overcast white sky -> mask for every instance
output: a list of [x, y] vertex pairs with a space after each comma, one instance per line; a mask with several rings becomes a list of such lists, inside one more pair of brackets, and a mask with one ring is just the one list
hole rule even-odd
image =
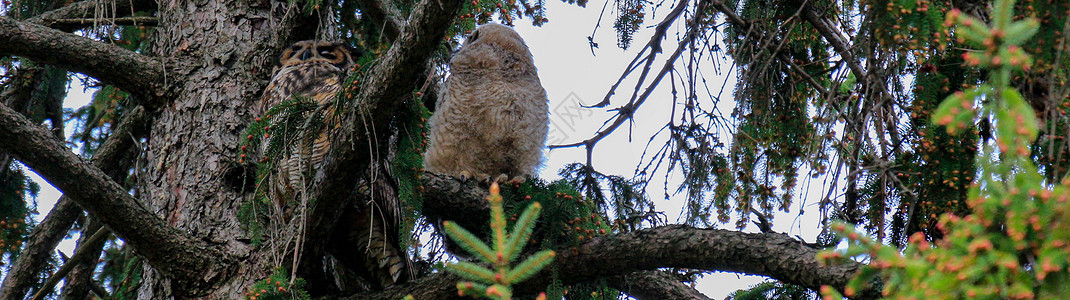
[[[648, 13], [643, 29], [635, 35], [632, 47], [627, 52], [616, 47], [616, 33], [613, 28], [612, 2], [607, 9], [594, 41], [600, 45], [593, 56], [586, 40], [593, 30], [604, 2], [590, 1], [586, 9], [555, 0], [548, 0], [546, 4], [549, 22], [541, 27], [532, 27], [529, 20], [516, 20], [516, 28], [531, 49], [542, 82], [547, 91], [551, 109], [551, 143], [575, 142], [591, 137], [598, 127], [613, 114], [605, 109], [577, 109], [576, 103], [593, 104], [600, 101], [628, 64], [647, 41], [652, 31], [650, 27], [659, 21], [670, 8], [661, 6], [655, 14]], [[624, 126], [598, 144], [594, 151], [594, 165], [600, 172], [631, 177], [649, 137], [668, 121], [671, 97], [667, 89], [669, 82], [667, 78], [635, 116], [631, 134], [632, 142], [628, 141], [628, 127]], [[799, 187], [811, 189], [798, 197], [791, 214], [777, 213], [774, 230], [813, 241], [817, 234], [817, 209], [812, 207], [823, 191], [821, 182], [816, 181], [811, 184], [804, 179]], [[764, 277], [743, 275], [732, 273], [707, 274], [695, 287], [713, 299], [722, 299], [730, 293], [762, 281]], [[546, 151], [546, 163], [540, 176], [549, 180], [557, 178], [556, 172], [567, 163], [586, 161], [582, 147]], [[660, 211], [664, 211], [670, 222], [675, 222], [682, 205], [682, 201], [663, 201], [662, 183], [650, 183], [650, 195]], [[730, 63], [722, 63], [720, 71], [711, 64], [704, 71], [712, 90], [724, 82], [724, 76], [735, 75], [729, 71]], [[38, 199], [42, 218], [61, 194], [48, 184], [42, 184], [42, 191]], [[73, 86], [64, 107], [77, 108], [86, 104], [92, 91], [83, 94], [81, 86]], [[609, 108], [617, 107], [626, 102], [634, 84], [633, 78], [620, 86]], [[724, 90], [721, 112], [731, 113], [731, 92], [735, 89], [731, 85]], [[674, 26], [664, 44], [670, 53], [676, 44]], [[62, 242], [60, 250], [69, 255], [73, 248], [75, 237]], [[798, 217], [799, 205], [808, 205], [808, 214]], [[36, 174], [30, 174], [39, 182], [44, 183]], [[668, 53], [658, 56], [663, 60]], [[723, 227], [730, 228], [734, 221]], [[68, 131], [75, 126], [67, 126]]]

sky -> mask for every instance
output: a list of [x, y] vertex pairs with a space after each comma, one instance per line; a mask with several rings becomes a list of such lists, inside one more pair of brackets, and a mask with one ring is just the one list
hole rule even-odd
[[[586, 8], [554, 0], [546, 1], [548, 23], [534, 28], [528, 19], [515, 21], [517, 30], [530, 48], [542, 83], [547, 91], [550, 104], [551, 133], [548, 138], [550, 144], [573, 143], [592, 137], [600, 125], [614, 114], [608, 110], [626, 103], [635, 83], [634, 76], [620, 86], [610, 105], [605, 108], [584, 109], [577, 105], [598, 103], [621, 75], [627, 65], [648, 40], [655, 24], [663, 18], [669, 7], [656, 8], [656, 13], [647, 13], [647, 19], [628, 50], [617, 48], [612, 2], [606, 10], [594, 39], [600, 47], [592, 51], [587, 41], [598, 21], [604, 2], [591, 1]], [[628, 177], [633, 174], [650, 136], [669, 120], [672, 97], [667, 89], [670, 81], [666, 78], [636, 114], [629, 141], [629, 127], [624, 125], [594, 148], [593, 166], [600, 172]], [[802, 179], [796, 194], [801, 194], [789, 213], [776, 213], [773, 230], [799, 236], [810, 242], [815, 241], [818, 225], [817, 209], [813, 206], [825, 191], [821, 182]], [[696, 288], [711, 298], [722, 299], [732, 292], [763, 281], [764, 277], [722, 272], [705, 274], [696, 284]], [[558, 178], [557, 171], [567, 164], [586, 161], [584, 148], [563, 148], [545, 152], [545, 163], [539, 175], [548, 181]], [[673, 196], [667, 201], [663, 199], [662, 182], [650, 183], [649, 195], [659, 211], [664, 211], [670, 223], [676, 222], [682, 206], [682, 197]], [[704, 66], [704, 73], [713, 88], [719, 89], [726, 76], [733, 76], [730, 61]], [[43, 186], [38, 201], [42, 219], [61, 193], [31, 172], [31, 176]], [[87, 104], [93, 91], [83, 91], [82, 86], [71, 86], [65, 108], [77, 108]], [[728, 86], [722, 89], [720, 111], [728, 115], [733, 107], [731, 96], [733, 79], [727, 80]], [[77, 234], [61, 243], [59, 250], [70, 256], [77, 238]], [[668, 52], [673, 51], [678, 25], [669, 30], [668, 39], [663, 42]], [[668, 53], [662, 53], [654, 65], [659, 67]], [[797, 212], [805, 205], [810, 213], [799, 216]], [[720, 228], [731, 229], [734, 219]], [[757, 232], [753, 225], [743, 231]], [[653, 147], [658, 147], [661, 142], [653, 142]], [[68, 132], [76, 127], [67, 125]], [[670, 183], [670, 192], [675, 187]]]

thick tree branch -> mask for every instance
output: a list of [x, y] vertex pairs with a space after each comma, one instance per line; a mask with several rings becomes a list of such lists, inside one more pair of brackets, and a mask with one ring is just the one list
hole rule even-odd
[[[9, 274], [0, 286], [0, 300], [24, 299], [35, 280], [35, 276], [45, 265], [52, 251], [65, 236], [82, 210], [66, 196], [62, 196], [48, 214], [30, 235], [22, 252], [12, 264]], [[112, 178], [119, 178], [120, 174], [124, 174], [130, 168], [130, 160], [121, 159], [134, 147], [134, 139], [144, 135], [147, 130], [148, 118], [143, 107], [137, 107], [125, 113], [123, 119], [97, 151], [92, 160], [93, 164], [101, 169]]]
[[160, 60], [147, 57], [114, 45], [106, 44], [90, 39], [39, 25], [17, 21], [4, 17], [0, 17], [0, 54], [6, 54], [27, 57], [39, 62], [57, 66], [75, 72], [79, 72], [116, 86], [123, 90], [134, 94], [144, 99], [149, 99], [164, 93], [164, 65]]
[[[823, 285], [828, 285], [841, 289], [862, 265], [857, 263], [834, 266], [821, 266], [816, 257], [818, 250], [782, 234], [770, 233], [757, 234], [715, 229], [700, 229], [679, 225], [666, 226], [594, 238], [575, 249], [563, 249], [554, 261], [558, 278], [566, 284], [582, 282], [598, 278], [626, 275], [636, 272], [667, 267], [675, 267], [715, 271], [724, 271], [766, 276], [790, 283], [816, 289]], [[472, 183], [464, 184], [455, 179], [425, 172], [424, 215], [432, 220], [452, 219], [463, 223], [464, 227], [485, 225], [489, 214], [489, 207], [483, 199], [486, 190]], [[530, 282], [523, 283], [521, 290], [535, 291], [546, 287], [550, 276], [537, 276]], [[438, 290], [444, 288], [431, 286], [437, 280], [424, 280], [411, 283], [422, 287], [405, 287], [397, 290]], [[427, 299], [442, 299], [452, 297], [449, 293], [443, 292]], [[455, 218], [461, 215], [470, 217]]]
[[862, 264], [854, 263], [837, 266], [821, 266], [816, 257], [818, 249], [810, 248], [799, 241], [782, 234], [770, 233], [758, 234], [716, 229], [699, 229], [681, 225], [671, 225], [595, 238], [572, 251], [563, 251], [555, 260], [555, 264], [569, 267], [560, 269], [562, 277], [574, 282], [629, 272], [666, 267], [677, 267], [716, 271], [725, 271], [772, 277], [782, 281], [815, 289], [823, 285], [829, 285], [842, 288]]
[[139, 204], [127, 191], [101, 171], [67, 149], [61, 140], [55, 138], [45, 129], [32, 123], [6, 106], [0, 104], [0, 150], [5, 151], [31, 168], [67, 195], [80, 206], [105, 224], [156, 268], [170, 275], [178, 286], [175, 292], [194, 295], [211, 288], [210, 284], [220, 284], [233, 266], [236, 259], [226, 254], [220, 246], [194, 239], [187, 234], [169, 225]]
[[[714, 271], [724, 271], [766, 276], [790, 283], [817, 289], [822, 285], [829, 285], [841, 289], [862, 265], [857, 263], [833, 266], [822, 266], [816, 259], [817, 249], [807, 247], [799, 241], [781, 234], [758, 234], [716, 229], [698, 229], [680, 225], [672, 225], [620, 234], [598, 237], [578, 247], [576, 251], [562, 251], [551, 266], [563, 284], [574, 284], [597, 278], [625, 275], [642, 270], [651, 270], [663, 267], [681, 267]], [[456, 296], [455, 286], [458, 278], [448, 274], [437, 274], [404, 286], [370, 295], [358, 295], [352, 299], [395, 299], [408, 293], [419, 291], [422, 299], [449, 299]], [[545, 273], [522, 283], [516, 288], [519, 293], [534, 293], [545, 288], [552, 277]], [[643, 289], [634, 291], [639, 296], [655, 296], [643, 293], [651, 290]]]

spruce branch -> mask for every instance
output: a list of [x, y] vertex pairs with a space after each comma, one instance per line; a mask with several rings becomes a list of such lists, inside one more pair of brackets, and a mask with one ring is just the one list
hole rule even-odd
[[[453, 222], [445, 221], [444, 226], [448, 235], [468, 251], [479, 254], [480, 259], [491, 265], [491, 270], [465, 261], [448, 265], [446, 269], [455, 275], [478, 282], [461, 282], [457, 284], [458, 295], [474, 295], [494, 299], [511, 299], [512, 291], [511, 285], [529, 278], [551, 263], [556, 252], [550, 250], [541, 251], [529, 257], [515, 267], [509, 267], [530, 236], [541, 208], [540, 204], [536, 202], [529, 206], [515, 225], [512, 232], [506, 232], [507, 224], [503, 211], [503, 201], [498, 184], [494, 182], [490, 188], [490, 194], [487, 198], [491, 205], [491, 218], [490, 223], [492, 235], [493, 249]], [[539, 299], [545, 299], [545, 294], [540, 294]]]

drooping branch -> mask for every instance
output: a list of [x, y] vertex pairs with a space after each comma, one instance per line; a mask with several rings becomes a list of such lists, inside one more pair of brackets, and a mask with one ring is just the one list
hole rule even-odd
[[219, 247], [197, 239], [169, 225], [139, 204], [135, 198], [103, 172], [67, 149], [62, 141], [54, 137], [45, 129], [33, 123], [4, 105], [0, 105], [0, 151], [5, 151], [31, 168], [71, 198], [76, 203], [106, 225], [154, 266], [172, 277], [176, 293], [187, 296], [206, 291], [213, 284], [220, 284], [236, 260]]
[[814, 10], [812, 5], [804, 5], [799, 12], [803, 19], [812, 25], [829, 43], [837, 53], [841, 56], [852, 72], [860, 81], [868, 79], [867, 72], [861, 67], [860, 63], [851, 51], [850, 47], [843, 37], [839, 34], [827, 20], [819, 16]]
[[143, 99], [147, 99], [164, 94], [164, 65], [160, 60], [144, 56], [117, 46], [103, 43], [94, 40], [31, 23], [15, 21], [9, 18], [0, 18], [0, 54], [14, 55], [33, 59], [38, 62], [57, 66], [75, 72], [82, 73], [118, 87], [123, 90], [134, 94]]
[[[587, 148], [589, 162], [591, 150], [598, 142], [606, 137], [627, 121], [631, 119], [635, 112], [645, 101], [660, 82], [662, 78], [672, 70], [677, 58], [681, 55], [683, 50], [698, 34], [697, 28], [690, 28], [685, 37], [680, 40], [678, 48], [665, 62], [661, 70], [647, 86], [646, 90], [640, 94], [641, 87], [646, 81], [646, 77], [649, 73], [657, 54], [662, 52], [661, 40], [665, 37], [668, 29], [686, 9], [689, 0], [679, 0], [674, 9], [655, 27], [655, 32], [645, 47], [629, 65], [623, 75], [610, 89], [603, 101], [591, 107], [603, 107], [609, 104], [610, 97], [614, 94], [617, 87], [630, 73], [638, 67], [637, 63], [645, 62], [631, 99], [628, 103], [617, 109], [618, 113], [612, 117], [612, 123], [599, 129], [592, 138], [575, 143], [560, 145], [549, 145], [550, 149], [584, 146]], [[701, 14], [709, 0], [703, 0], [699, 5], [697, 11]], [[650, 51], [646, 57], [640, 58], [646, 51]], [[690, 22], [695, 26], [699, 22]], [[694, 19], [701, 19], [701, 16]]]

